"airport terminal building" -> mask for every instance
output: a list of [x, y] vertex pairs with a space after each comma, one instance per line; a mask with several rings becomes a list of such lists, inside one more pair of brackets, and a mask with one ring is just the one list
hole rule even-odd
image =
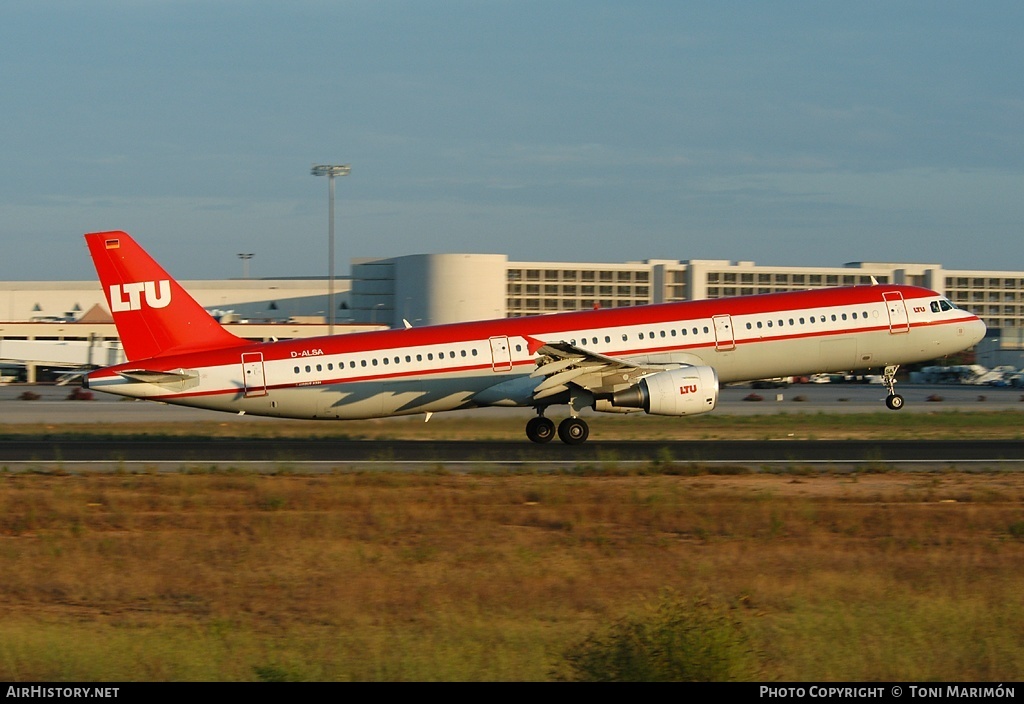
[[704, 260], [650, 260], [622, 263], [513, 262], [503, 255], [442, 254], [355, 261], [351, 290], [351, 312], [359, 321], [385, 320], [392, 325], [401, 325], [403, 319], [433, 324], [469, 319], [512, 317], [568, 311], [716, 298], [849, 285], [869, 285], [873, 282], [919, 285], [944, 293], [952, 302], [981, 316], [990, 328], [1024, 328], [1024, 272], [947, 270], [936, 264], [857, 262], [834, 268], [761, 266], [750, 261]]
[[[516, 262], [497, 254], [420, 254], [393, 258], [353, 260], [351, 277], [335, 281], [336, 332], [453, 322], [725, 297], [880, 282], [920, 285], [943, 293], [953, 302], [983, 318], [1000, 350], [1021, 355], [1024, 345], [1024, 271], [950, 270], [928, 263], [856, 262], [833, 268], [764, 266], [748, 261], [708, 260], [649, 260], [622, 263]], [[100, 287], [96, 282], [14, 282], [0, 282], [0, 359], [26, 359], [24, 341], [89, 347], [82, 364], [107, 364], [117, 360], [119, 346]], [[325, 277], [293, 279], [247, 279], [181, 282], [198, 301], [239, 336], [251, 339], [306, 337], [328, 334], [328, 283]]]

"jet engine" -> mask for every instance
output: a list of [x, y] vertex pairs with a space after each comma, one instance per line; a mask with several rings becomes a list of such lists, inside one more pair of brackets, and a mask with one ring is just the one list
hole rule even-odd
[[609, 412], [626, 412], [643, 409], [647, 414], [674, 416], [692, 415], [709, 412], [715, 408], [719, 393], [719, 382], [716, 371], [708, 366], [690, 366], [656, 373], [645, 376], [632, 386], [612, 393], [610, 398], [598, 399], [595, 403], [595, 410]]

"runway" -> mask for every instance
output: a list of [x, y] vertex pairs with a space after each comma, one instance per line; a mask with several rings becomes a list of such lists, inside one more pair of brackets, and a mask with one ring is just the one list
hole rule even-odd
[[[98, 438], [62, 436], [61, 427], [68, 424], [204, 422], [254, 424], [291, 422], [286, 420], [232, 415], [145, 402], [126, 402], [99, 394], [94, 401], [69, 401], [67, 387], [0, 387], [0, 426], [40, 422], [50, 427], [47, 436], [11, 435], [0, 441], [0, 469], [11, 471], [108, 471], [120, 469], [180, 471], [201, 468], [245, 467], [255, 471], [339, 471], [368, 469], [441, 467], [449, 469], [545, 469], [649, 465], [670, 463], [737, 464], [753, 467], [793, 464], [844, 466], [884, 463], [902, 467], [936, 467], [1024, 469], [1024, 443], [1019, 441], [909, 440], [877, 441], [823, 440], [699, 440], [617, 441], [594, 436], [581, 446], [567, 446], [557, 441], [539, 446], [524, 439], [513, 441], [444, 440], [394, 441], [242, 437], [220, 438]], [[899, 412], [886, 411], [882, 402], [886, 393], [881, 387], [866, 385], [808, 385], [759, 391], [737, 386], [723, 389], [716, 413], [739, 415], [786, 413], [797, 417], [802, 413], [913, 413], [943, 411], [1024, 411], [1022, 390], [984, 387], [927, 387], [907, 385], [900, 389], [908, 404]], [[505, 416], [512, 425], [524, 423], [531, 411], [522, 409], [486, 409], [467, 413]], [[42, 397], [34, 401], [18, 400], [19, 393], [30, 388]], [[407, 418], [380, 421], [409, 422]], [[754, 393], [760, 401], [747, 400]]]
[[747, 463], [770, 462], [963, 462], [1024, 461], [1024, 443], [1017, 441], [860, 441], [838, 440], [751, 441], [591, 441], [575, 447], [556, 442], [540, 446], [526, 441], [395, 441], [273, 438], [72, 438], [54, 437], [40, 438], [9, 438], [0, 444], [0, 462], [130, 462], [303, 463], [449, 463], [458, 461], [507, 464], [623, 462], [730, 462]]
[[[0, 387], [0, 424], [38, 423], [59, 425], [67, 423], [168, 422], [200, 422], [205, 421], [255, 423], [261, 422], [282, 423], [288, 420], [245, 416], [172, 406], [157, 402], [135, 401], [97, 392], [91, 401], [67, 401], [71, 387], [10, 385]], [[718, 405], [712, 413], [734, 415], [758, 415], [784, 413], [824, 413], [835, 414], [887, 412], [884, 403], [887, 391], [880, 385], [858, 384], [803, 384], [777, 389], [752, 389], [748, 386], [726, 386], [721, 391]], [[999, 388], [983, 386], [923, 385], [899, 384], [896, 389], [905, 399], [905, 407], [897, 413], [931, 413], [944, 410], [971, 411], [1024, 410], [1024, 390], [1017, 388]], [[457, 413], [494, 415], [505, 414], [525, 420], [532, 414], [529, 409], [488, 408]], [[26, 391], [40, 395], [33, 401], [19, 400], [19, 396]]]

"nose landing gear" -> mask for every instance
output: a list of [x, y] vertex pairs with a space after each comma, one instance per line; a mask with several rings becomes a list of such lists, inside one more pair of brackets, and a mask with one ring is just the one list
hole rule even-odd
[[895, 375], [900, 365], [889, 365], [884, 368], [882, 380], [883, 385], [888, 389], [888, 396], [885, 403], [888, 408], [892, 410], [899, 410], [904, 406], [904, 401], [903, 397], [895, 393], [894, 386], [896, 382]]

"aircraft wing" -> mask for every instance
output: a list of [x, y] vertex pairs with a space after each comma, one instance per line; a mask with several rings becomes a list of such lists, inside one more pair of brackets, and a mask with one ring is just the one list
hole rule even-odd
[[568, 390], [570, 383], [591, 391], [608, 391], [633, 384], [639, 377], [662, 370], [666, 367], [635, 363], [625, 359], [608, 356], [562, 341], [542, 343], [534, 352], [540, 356], [536, 369], [529, 376], [543, 379], [534, 390], [533, 399], [538, 400]]

